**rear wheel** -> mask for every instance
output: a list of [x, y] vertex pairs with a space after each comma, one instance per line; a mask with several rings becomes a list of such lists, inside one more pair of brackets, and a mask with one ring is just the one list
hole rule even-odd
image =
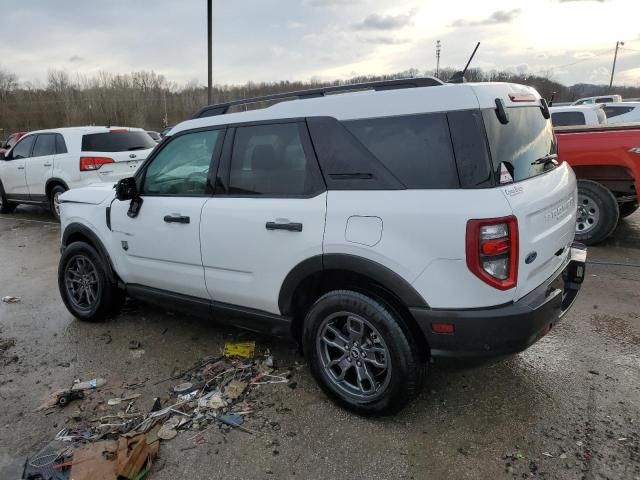
[[601, 242], [610, 236], [615, 229], [619, 219], [620, 213], [615, 196], [604, 186], [596, 182], [588, 180], [578, 180], [578, 200], [577, 211], [576, 234], [575, 239], [587, 245], [592, 245]]
[[56, 219], [56, 220], [60, 221], [60, 205], [59, 196], [67, 190], [61, 185], [57, 185], [52, 188], [49, 197], [51, 211]]
[[637, 211], [639, 206], [637, 202], [626, 202], [619, 205], [620, 217], [620, 218], [624, 218], [629, 216], [636, 212]]
[[105, 262], [92, 246], [84, 242], [75, 242], [65, 248], [60, 260], [58, 272], [58, 281], [60, 293], [67, 309], [78, 319], [91, 322], [103, 320], [113, 314], [118, 312], [124, 300], [124, 293], [118, 289], [116, 284], [110, 280]]
[[323, 390], [335, 401], [342, 406], [361, 414], [390, 414], [402, 408], [418, 393], [422, 382], [424, 368], [416, 343], [403, 323], [403, 319], [387, 306], [363, 294], [346, 290], [337, 290], [326, 294], [316, 301], [307, 314], [303, 339], [303, 345], [312, 373]]
[[5, 214], [12, 213], [18, 205], [8, 201], [4, 190], [2, 184], [0, 184], [0, 213]]

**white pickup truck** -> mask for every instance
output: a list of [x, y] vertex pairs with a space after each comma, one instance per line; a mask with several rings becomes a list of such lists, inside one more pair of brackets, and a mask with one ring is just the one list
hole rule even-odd
[[552, 121], [554, 127], [582, 125], [600, 125], [608, 123], [608, 119], [602, 104], [596, 105], [578, 105], [551, 107], [549, 109], [551, 113]]

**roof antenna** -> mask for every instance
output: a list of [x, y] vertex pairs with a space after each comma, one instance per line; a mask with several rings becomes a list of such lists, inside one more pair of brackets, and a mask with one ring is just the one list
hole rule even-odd
[[463, 70], [455, 73], [448, 81], [447, 83], [463, 83], [467, 81], [464, 77], [465, 74], [478, 49], [480, 45], [480, 42], [478, 42], [469, 59]]

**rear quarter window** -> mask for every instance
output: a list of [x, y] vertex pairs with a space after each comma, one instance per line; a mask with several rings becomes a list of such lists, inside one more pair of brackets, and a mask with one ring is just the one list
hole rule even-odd
[[379, 118], [347, 121], [342, 122], [346, 128], [399, 180], [409, 189], [459, 188], [459, 183], [446, 114], [442, 113]]
[[563, 126], [582, 125], [586, 125], [586, 120], [584, 114], [581, 112], [556, 112], [552, 114], [552, 121], [554, 126]]
[[122, 132], [109, 132], [83, 135], [82, 140], [82, 151], [89, 152], [117, 152], [139, 150], [152, 148], [156, 146], [156, 142], [144, 131], [126, 131]]

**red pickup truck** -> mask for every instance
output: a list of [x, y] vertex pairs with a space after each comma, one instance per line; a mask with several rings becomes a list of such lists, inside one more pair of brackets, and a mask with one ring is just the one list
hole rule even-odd
[[555, 131], [558, 144], [558, 156], [560, 161], [565, 161], [572, 166], [578, 179], [578, 218], [576, 226], [576, 239], [588, 245], [603, 241], [613, 233], [620, 219], [630, 215], [638, 209], [640, 188], [640, 123], [630, 124], [603, 125], [591, 127], [556, 127]]

